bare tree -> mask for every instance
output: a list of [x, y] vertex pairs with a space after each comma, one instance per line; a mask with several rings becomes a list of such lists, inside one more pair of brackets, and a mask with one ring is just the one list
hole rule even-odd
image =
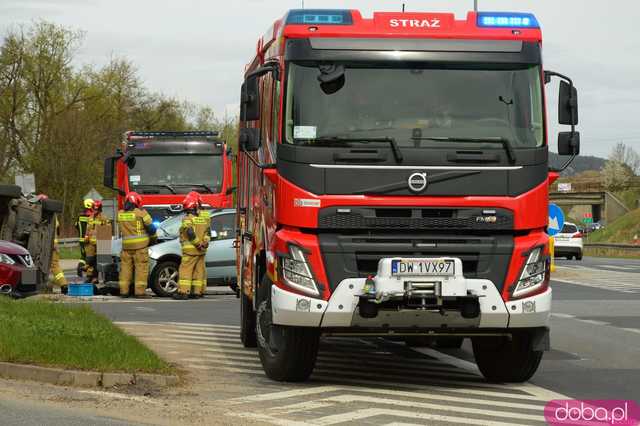
[[613, 161], [618, 162], [627, 166], [633, 174], [637, 175], [640, 174], [640, 156], [632, 147], [627, 145], [623, 142], [618, 142], [614, 147], [611, 152], [609, 157], [609, 161]]

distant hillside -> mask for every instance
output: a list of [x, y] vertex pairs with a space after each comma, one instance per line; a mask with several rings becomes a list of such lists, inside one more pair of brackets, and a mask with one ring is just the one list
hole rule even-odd
[[[562, 173], [562, 176], [572, 176], [576, 174], [591, 170], [600, 171], [604, 166], [606, 161], [607, 160], [599, 157], [578, 155], [574, 160], [570, 166]], [[569, 157], [563, 156], [559, 156], [558, 154], [550, 152], [549, 162], [551, 168], [560, 168]]]

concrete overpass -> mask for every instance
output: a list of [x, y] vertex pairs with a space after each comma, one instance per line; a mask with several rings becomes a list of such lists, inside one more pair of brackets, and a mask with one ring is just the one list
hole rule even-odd
[[606, 224], [614, 221], [619, 217], [630, 211], [617, 197], [607, 191], [592, 191], [590, 192], [551, 192], [549, 195], [550, 201], [560, 206], [563, 210], [566, 216], [577, 219], [582, 219], [585, 213], [592, 213], [594, 223], [603, 220]]

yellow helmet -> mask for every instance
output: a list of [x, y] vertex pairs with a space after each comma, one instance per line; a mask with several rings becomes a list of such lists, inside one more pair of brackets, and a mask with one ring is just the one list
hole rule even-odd
[[92, 208], [94, 203], [93, 199], [88, 198], [84, 200], [83, 204], [85, 209], [90, 209]]

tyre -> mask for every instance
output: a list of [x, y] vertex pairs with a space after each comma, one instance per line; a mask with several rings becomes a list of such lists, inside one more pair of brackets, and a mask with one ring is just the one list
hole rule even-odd
[[171, 260], [167, 260], [159, 263], [152, 272], [151, 277], [151, 288], [154, 293], [155, 294], [160, 297], [168, 297], [174, 294], [178, 288], [178, 280], [179, 263]]
[[275, 381], [299, 382], [307, 380], [314, 369], [318, 351], [320, 333], [318, 328], [282, 326], [272, 324], [271, 295], [271, 283], [265, 275], [258, 291], [258, 303], [256, 323], [256, 327], [258, 350], [263, 368], [267, 376]]
[[581, 261], [583, 257], [583, 254], [581, 250], [575, 257], [575, 258], [577, 261]]
[[244, 347], [247, 348], [253, 348], [257, 346], [256, 329], [256, 314], [253, 308], [251, 301], [245, 293], [241, 290], [240, 293], [240, 311], [241, 322], [240, 337]]
[[0, 185], [0, 197], [13, 198], [20, 198], [21, 196], [21, 189], [19, 186], [15, 185]]
[[530, 379], [536, 371], [542, 359], [543, 351], [533, 350], [531, 335], [525, 332], [514, 334], [511, 340], [502, 337], [490, 338], [480, 338], [472, 339], [474, 356], [477, 364], [482, 374], [489, 382], [516, 383], [524, 382]]
[[434, 342], [434, 338], [426, 336], [408, 336], [410, 337], [405, 337], [404, 341], [407, 347], [427, 347], [431, 346]]

